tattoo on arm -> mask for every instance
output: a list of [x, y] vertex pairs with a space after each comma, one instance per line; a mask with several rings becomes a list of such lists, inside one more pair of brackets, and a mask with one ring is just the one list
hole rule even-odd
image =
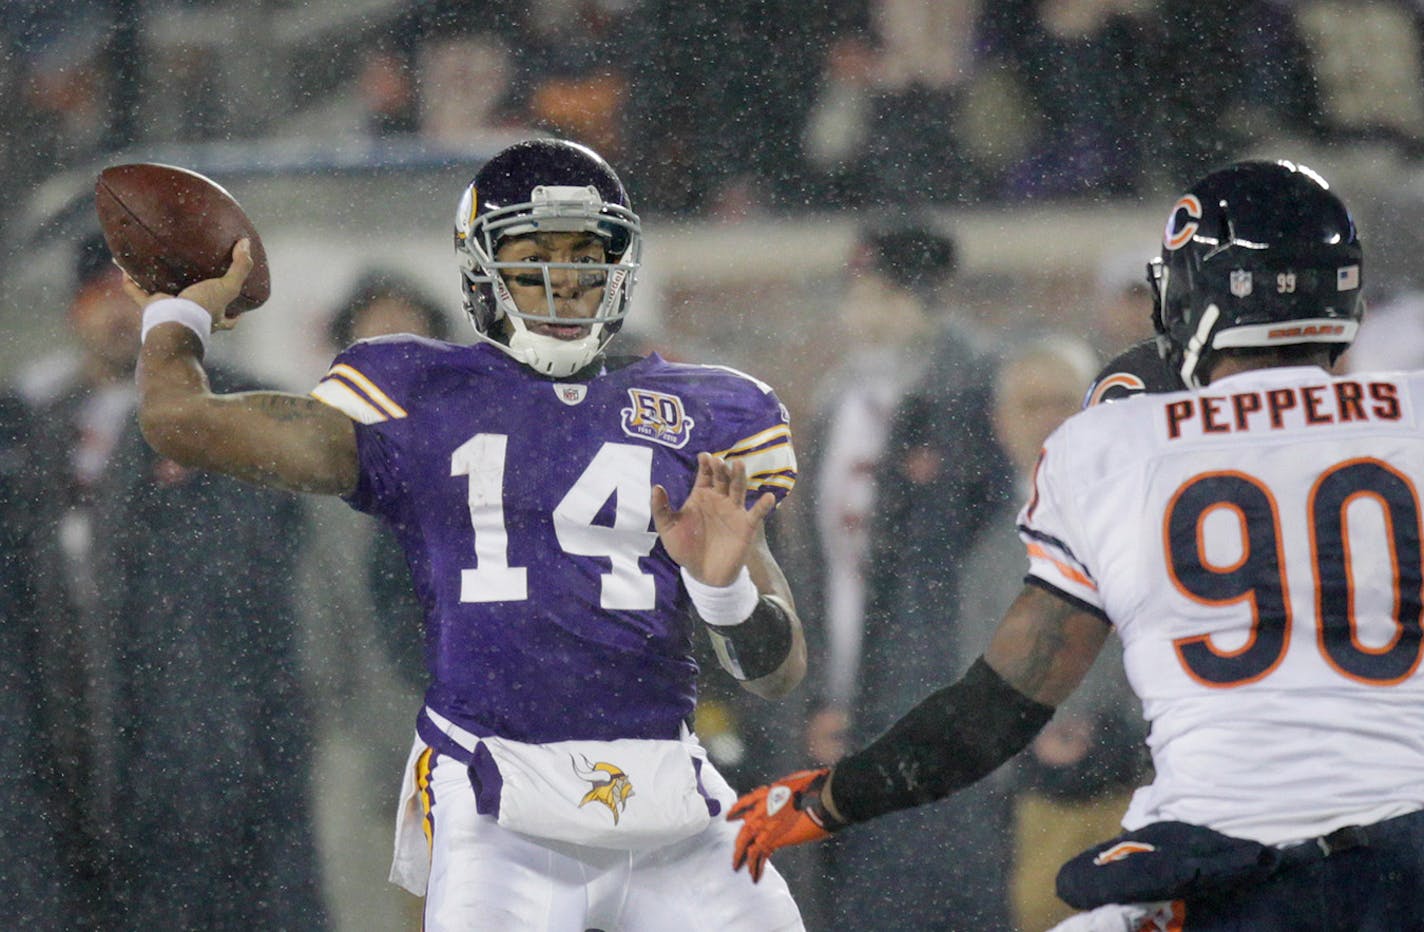
[[[1025, 641], [1023, 652], [1016, 658], [1019, 662], [1010, 681], [1030, 695], [1045, 684], [1053, 670], [1055, 660], [1066, 642], [1061, 622], [1066, 618], [1067, 612], [1063, 611], [1043, 619], [1036, 636]], [[1030, 689], [1024, 690], [1024, 685]]]
[[218, 471], [250, 483], [302, 492], [342, 494], [354, 488], [357, 475], [355, 437], [350, 420], [345, 415], [310, 397], [273, 391], [256, 391], [206, 397], [196, 408], [187, 430], [171, 430], [166, 438], [171, 442], [161, 451], [184, 464]]
[[1100, 650], [1108, 632], [1108, 624], [1038, 587], [1026, 586], [1003, 619], [986, 653], [986, 659], [1001, 677], [1026, 696], [1056, 707], [1077, 686]]
[[290, 422], [310, 421], [315, 419], [312, 400], [301, 396], [279, 393], [264, 392], [251, 395], [257, 410], [277, 421]]

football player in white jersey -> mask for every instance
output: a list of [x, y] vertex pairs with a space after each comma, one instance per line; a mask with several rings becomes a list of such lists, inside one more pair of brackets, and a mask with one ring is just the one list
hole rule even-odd
[[1112, 631], [1122, 642], [1127, 673], [1149, 723], [1156, 778], [1138, 791], [1124, 819], [1126, 833], [1071, 860], [1058, 875], [1058, 895], [1102, 920], [1074, 928], [1359, 930], [1424, 929], [1424, 675], [1420, 672], [1424, 577], [1420, 495], [1424, 485], [1424, 373], [1361, 373], [1336, 378], [1327, 370], [1355, 336], [1361, 317], [1362, 250], [1349, 211], [1318, 174], [1289, 162], [1242, 162], [1207, 175], [1173, 205], [1153, 272], [1155, 322], [1170, 363], [1188, 389], [1093, 406], [1067, 421], [1046, 443], [1018, 529], [1030, 553], [1027, 582], [979, 660], [960, 681], [926, 698], [877, 741], [828, 770], [802, 771], [741, 797], [730, 818], [743, 820], [735, 863], [757, 875], [773, 851], [892, 811], [934, 801], [988, 774], [1023, 748], [1078, 684]]

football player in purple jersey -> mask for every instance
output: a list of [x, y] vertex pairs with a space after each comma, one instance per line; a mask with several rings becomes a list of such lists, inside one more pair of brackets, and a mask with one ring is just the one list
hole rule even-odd
[[429, 685], [405, 779], [391, 879], [424, 898], [425, 929], [798, 929], [802, 923], [784, 882], [727, 871], [736, 830], [721, 817], [735, 798], [689, 731], [697, 669], [690, 652], [697, 627], [707, 630], [722, 666], [749, 690], [770, 699], [786, 694], [805, 674], [804, 644], [789, 588], [765, 541], [762, 520], [795, 483], [796, 465], [785, 409], [767, 385], [736, 370], [606, 354], [626, 314], [641, 255], [641, 226], [614, 171], [589, 148], [560, 140], [531, 140], [502, 150], [482, 167], [460, 201], [454, 232], [466, 303], [478, 340], [468, 347], [403, 334], [358, 342], [341, 353], [309, 397], [270, 392], [215, 396], [208, 389], [201, 361], [211, 331], [233, 326], [223, 315], [252, 264], [241, 242], [227, 274], [167, 297], [128, 290], [146, 308], [139, 377], [141, 423], [152, 446], [179, 462], [282, 488], [333, 494], [386, 521], [403, 546], [424, 616]]

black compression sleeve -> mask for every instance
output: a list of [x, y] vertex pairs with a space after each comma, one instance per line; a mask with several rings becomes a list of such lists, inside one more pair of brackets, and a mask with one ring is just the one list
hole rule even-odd
[[867, 748], [842, 760], [834, 768], [831, 779], [831, 800], [847, 823], [860, 822], [891, 812], [932, 802], [981, 779], [1023, 749], [1052, 717], [1054, 709], [1028, 698], [1005, 681], [980, 657], [958, 682], [927, 697]]
[[755, 680], [775, 672], [789, 655], [793, 641], [790, 617], [784, 601], [775, 596], [762, 594], [750, 617], [739, 624], [727, 626], [704, 623], [720, 664], [739, 681]]

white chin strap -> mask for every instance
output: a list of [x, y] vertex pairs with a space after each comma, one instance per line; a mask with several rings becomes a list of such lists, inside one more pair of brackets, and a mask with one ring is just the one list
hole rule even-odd
[[1197, 375], [1202, 353], [1209, 348], [1213, 329], [1220, 315], [1218, 305], [1212, 304], [1205, 309], [1195, 332], [1184, 348], [1181, 365], [1179, 372], [1185, 384], [1192, 389], [1200, 389], [1202, 385]]
[[602, 325], [595, 323], [587, 335], [576, 340], [565, 340], [530, 332], [518, 318], [510, 318], [512, 333], [507, 346], [498, 342], [490, 341], [517, 361], [548, 377], [563, 378], [572, 375], [592, 362], [601, 350], [604, 342], [601, 338]]

